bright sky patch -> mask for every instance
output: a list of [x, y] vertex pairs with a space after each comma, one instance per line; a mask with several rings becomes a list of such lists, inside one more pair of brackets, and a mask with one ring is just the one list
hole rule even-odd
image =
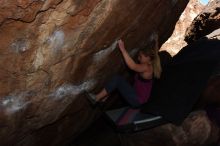
[[210, 0], [200, 0], [200, 1], [203, 5], [207, 5], [209, 1]]

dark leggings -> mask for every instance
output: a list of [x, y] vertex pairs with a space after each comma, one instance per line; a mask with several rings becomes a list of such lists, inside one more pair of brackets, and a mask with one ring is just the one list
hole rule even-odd
[[122, 77], [118, 75], [114, 76], [113, 77], [105, 86], [105, 90], [106, 88], [107, 93], [110, 93], [116, 89], [117, 89], [122, 96], [132, 107], [136, 108], [140, 106], [141, 104], [139, 103], [137, 94], [134, 88]]

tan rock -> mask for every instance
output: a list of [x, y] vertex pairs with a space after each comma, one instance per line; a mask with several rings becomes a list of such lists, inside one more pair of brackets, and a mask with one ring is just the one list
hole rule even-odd
[[167, 51], [173, 56], [179, 52], [183, 47], [187, 45], [187, 44], [184, 40], [185, 38], [185, 34], [186, 30], [190, 25], [196, 16], [202, 11], [204, 7], [200, 2], [199, 0], [190, 0], [187, 6], [184, 11], [181, 15], [180, 18], [176, 24], [175, 29], [173, 33], [169, 39], [162, 45], [161, 50], [165, 50]]
[[220, 23], [220, 14], [219, 9], [220, 5], [220, 1], [216, 0], [211, 0], [213, 1], [210, 1], [203, 11], [200, 13], [198, 17], [196, 17], [190, 26], [187, 30], [186, 34], [185, 39], [187, 42], [187, 43], [191, 43], [213, 32], [214, 30], [219, 29]]

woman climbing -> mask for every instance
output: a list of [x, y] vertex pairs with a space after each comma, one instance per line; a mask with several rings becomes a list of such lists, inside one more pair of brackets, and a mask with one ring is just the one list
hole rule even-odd
[[143, 49], [138, 52], [138, 62], [136, 63], [130, 56], [125, 48], [124, 42], [121, 40], [118, 41], [119, 48], [125, 62], [129, 69], [130, 69], [136, 72], [135, 76], [134, 77], [134, 84], [133, 86], [128, 83], [124, 78], [118, 75], [114, 76], [113, 77], [110, 81], [106, 83], [103, 89], [97, 94], [87, 93], [88, 96], [87, 96], [90, 101], [94, 104], [98, 102], [102, 102], [105, 101], [110, 93], [115, 90], [118, 90], [122, 96], [131, 106], [131, 107], [136, 108], [145, 103], [146, 103], [150, 96], [153, 80], [152, 82], [153, 77], [158, 78], [160, 78], [161, 70], [160, 60], [158, 54], [157, 55], [158, 47], [158, 37], [155, 37], [155, 38], [151, 44], [147, 49]]

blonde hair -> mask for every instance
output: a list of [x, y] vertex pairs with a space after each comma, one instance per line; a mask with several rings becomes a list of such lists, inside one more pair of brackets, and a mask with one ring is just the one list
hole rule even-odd
[[147, 44], [147, 48], [142, 49], [139, 51], [145, 55], [145, 56], [149, 56], [151, 59], [153, 67], [153, 73], [155, 78], [159, 79], [161, 75], [162, 69], [159, 55], [158, 54], [159, 47], [158, 46], [158, 42], [159, 41], [156, 40], [152, 41], [148, 46]]
[[153, 63], [153, 67], [154, 77], [158, 79], [160, 78], [162, 71], [162, 69], [159, 54], [158, 56], [158, 51], [157, 51], [154, 58]]

